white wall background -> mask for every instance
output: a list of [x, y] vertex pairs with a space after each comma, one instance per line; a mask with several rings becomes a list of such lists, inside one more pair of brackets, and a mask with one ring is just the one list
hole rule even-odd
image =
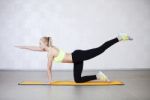
[[[28, 70], [32, 69], [39, 70], [45, 70], [47, 67], [47, 57], [46, 53], [28, 51], [15, 48], [14, 45], [38, 45], [39, 39], [42, 36], [48, 35], [53, 37], [53, 42], [57, 47], [62, 48], [67, 52], [71, 52], [76, 49], [89, 49], [95, 47], [97, 47], [106, 41], [117, 36], [117, 33], [122, 32], [126, 32], [130, 34], [135, 40], [131, 42], [121, 42], [108, 49], [106, 52], [90, 60], [84, 62], [84, 69], [121, 69], [146, 68], [150, 68], [150, 4], [150, 0], [0, 0], [0, 69], [11, 69]], [[53, 63], [53, 69], [72, 69], [74, 64], [57, 64]]]

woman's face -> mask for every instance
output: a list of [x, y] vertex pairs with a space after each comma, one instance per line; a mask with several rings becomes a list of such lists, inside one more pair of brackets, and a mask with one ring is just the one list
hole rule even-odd
[[46, 44], [41, 38], [39, 42], [39, 47], [43, 49], [46, 47]]

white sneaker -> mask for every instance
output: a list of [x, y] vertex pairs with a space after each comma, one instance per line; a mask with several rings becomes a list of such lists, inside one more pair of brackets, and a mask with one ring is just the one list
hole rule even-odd
[[110, 81], [108, 78], [103, 72], [99, 71], [96, 75], [97, 79], [101, 81]]
[[119, 41], [120, 41], [133, 40], [133, 38], [132, 38], [126, 33], [119, 33], [118, 36]]

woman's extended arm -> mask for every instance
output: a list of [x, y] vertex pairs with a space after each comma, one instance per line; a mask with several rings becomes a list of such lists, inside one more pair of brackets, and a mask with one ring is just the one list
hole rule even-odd
[[47, 66], [48, 70], [47, 68], [48, 75], [48, 79], [50, 83], [52, 80], [52, 66], [53, 56], [49, 56], [48, 59], [48, 64]]
[[26, 49], [34, 51], [44, 51], [44, 50], [37, 46], [14, 46], [19, 48], [22, 49]]

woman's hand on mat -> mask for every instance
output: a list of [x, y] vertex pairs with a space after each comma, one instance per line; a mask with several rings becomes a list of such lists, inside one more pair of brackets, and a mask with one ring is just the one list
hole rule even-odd
[[47, 83], [51, 83], [52, 81], [53, 80], [49, 80], [48, 82], [47, 80]]
[[47, 82], [48, 84], [53, 83], [48, 81], [49, 82]]
[[52, 79], [48, 79], [47, 83], [51, 83], [52, 81]]

